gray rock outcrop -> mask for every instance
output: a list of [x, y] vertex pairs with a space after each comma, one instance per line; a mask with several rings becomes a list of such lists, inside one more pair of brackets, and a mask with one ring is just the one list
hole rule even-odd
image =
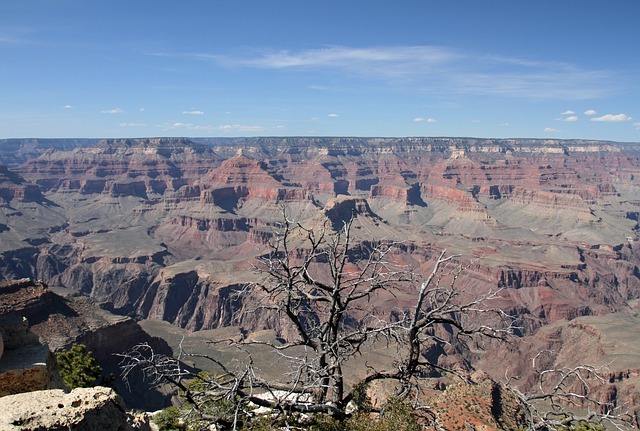
[[57, 371], [55, 360], [47, 345], [40, 343], [36, 335], [29, 331], [27, 319], [13, 315], [0, 315], [0, 335], [3, 339], [4, 351], [0, 357], [0, 397], [7, 395], [31, 391], [64, 387]]
[[103, 387], [93, 388], [79, 388], [67, 393], [59, 389], [39, 391], [13, 395], [0, 398], [0, 429], [7, 431], [34, 431], [39, 430], [60, 431], [64, 430], [89, 431], [99, 430], [108, 431], [150, 430], [148, 419], [144, 416], [136, 417], [126, 412], [122, 399], [112, 389]]

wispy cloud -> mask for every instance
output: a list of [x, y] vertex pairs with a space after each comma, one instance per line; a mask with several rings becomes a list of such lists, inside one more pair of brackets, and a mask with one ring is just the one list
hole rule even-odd
[[197, 110], [193, 110], [189, 111], [184, 111], [181, 113], [188, 115], [203, 115], [204, 113], [203, 111]]
[[66, 105], [64, 105], [63, 108], [66, 109], [73, 109], [74, 107], [72, 105], [68, 104]]
[[187, 128], [193, 127], [193, 124], [187, 123], [176, 122], [172, 123], [168, 123], [156, 124], [155, 127], [165, 131], [181, 128]]
[[369, 79], [388, 82], [396, 86], [403, 85], [407, 88], [450, 94], [484, 95], [538, 99], [567, 99], [571, 100], [601, 97], [610, 93], [615, 85], [615, 80], [610, 72], [603, 70], [591, 70], [569, 63], [530, 60], [525, 58], [488, 55], [466, 52], [444, 46], [403, 46], [358, 48], [343, 46], [330, 46], [325, 48], [290, 51], [257, 50], [231, 55], [212, 53], [150, 54], [209, 61], [221, 66], [297, 71], [319, 71], [336, 72], [355, 77], [365, 76]]
[[233, 131], [254, 132], [258, 132], [266, 130], [264, 127], [256, 125], [244, 125], [235, 124], [231, 125], [221, 125], [217, 127], [217, 130], [228, 131]]
[[101, 113], [108, 114], [115, 114], [126, 113], [126, 111], [120, 108], [112, 108], [114, 109], [102, 110]]
[[588, 116], [592, 116], [597, 114], [597, 111], [592, 109], [591, 109], [584, 111], [584, 114]]
[[332, 114], [328, 114], [328, 117], [332, 117], [336, 118], [334, 117], [339, 117], [339, 115], [335, 113], [330, 113]]
[[140, 123], [120, 123], [119, 126], [122, 127], [146, 127], [147, 125], [148, 124]]
[[418, 117], [413, 119], [414, 122], [421, 122], [434, 123], [438, 122], [433, 118], [426, 118]]
[[373, 64], [410, 64], [423, 66], [428, 65], [445, 64], [452, 61], [459, 55], [453, 49], [436, 46], [410, 46], [388, 47], [358, 48], [339, 46], [332, 46], [320, 49], [312, 49], [295, 52], [286, 50], [263, 52], [256, 55], [242, 58], [215, 55], [211, 56], [199, 55], [205, 58], [210, 58], [225, 64], [233, 66], [244, 66], [275, 69], [294, 68], [325, 67], [354, 69], [363, 66], [369, 66]]
[[34, 29], [26, 27], [6, 27], [0, 31], [0, 45], [5, 44], [9, 45], [12, 44], [26, 44], [33, 43], [25, 37], [35, 32]]
[[624, 122], [632, 120], [632, 117], [628, 116], [624, 114], [608, 114], [598, 117], [591, 118], [590, 121], [601, 122]]
[[637, 130], [640, 130], [640, 122], [636, 122], [632, 125], [635, 126]]
[[560, 132], [560, 130], [553, 128], [549, 127], [545, 127], [543, 131], [547, 133], [555, 133]]
[[561, 116], [555, 119], [558, 121], [571, 122], [575, 122], [579, 120], [579, 117], [575, 115], [574, 116], [575, 112], [571, 110], [568, 110], [563, 112], [559, 115]]
[[155, 125], [164, 131], [179, 129], [184, 129], [190, 131], [211, 132], [229, 132], [233, 131], [244, 132], [251, 132], [253, 133], [265, 131], [267, 129], [261, 126], [255, 125], [232, 124], [214, 125], [198, 125], [190, 123], [175, 122], [173, 123], [166, 123]]

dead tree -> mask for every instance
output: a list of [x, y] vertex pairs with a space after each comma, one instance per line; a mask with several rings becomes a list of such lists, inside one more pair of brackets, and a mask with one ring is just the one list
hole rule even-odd
[[605, 429], [625, 430], [631, 428], [634, 419], [624, 410], [623, 406], [618, 406], [612, 401], [599, 399], [594, 396], [594, 387], [606, 385], [608, 370], [604, 367], [597, 367], [586, 365], [550, 367], [540, 367], [540, 359], [547, 355], [553, 355], [552, 351], [542, 350], [531, 359], [531, 365], [536, 377], [535, 387], [526, 393], [522, 392], [517, 386], [518, 378], [505, 373], [504, 387], [517, 397], [524, 409], [527, 416], [526, 420], [531, 430], [566, 430], [584, 423], [601, 426]]
[[[421, 378], [437, 371], [457, 372], [425, 358], [425, 348], [434, 343], [465, 342], [486, 339], [504, 339], [513, 331], [513, 319], [491, 303], [501, 294], [500, 290], [469, 294], [458, 287], [459, 277], [466, 268], [455, 255], [447, 255], [445, 249], [437, 254], [431, 272], [422, 276], [405, 267], [392, 263], [393, 252], [398, 244], [391, 242], [366, 243], [355, 241], [352, 235], [355, 219], [348, 220], [335, 232], [327, 219], [321, 226], [308, 227], [289, 219], [285, 213], [267, 253], [259, 258], [255, 267], [260, 281], [248, 285], [240, 294], [260, 299], [258, 303], [247, 301], [242, 313], [266, 313], [276, 317], [283, 328], [291, 328], [291, 335], [282, 342], [257, 341], [249, 339], [233, 342], [239, 353], [237, 363], [232, 365], [210, 358], [220, 371], [217, 375], [196, 378], [199, 383], [196, 388], [185, 385], [184, 379], [194, 377], [179, 366], [179, 361], [159, 367], [157, 358], [150, 356], [146, 359], [137, 352], [124, 358], [126, 372], [139, 367], [156, 379], [164, 379], [179, 387], [198, 416], [233, 429], [256, 414], [255, 406], [266, 407], [272, 412], [326, 413], [341, 421], [349, 416], [348, 405], [362, 388], [373, 381], [386, 379], [397, 382], [399, 396], [408, 394], [420, 384]], [[397, 347], [398, 358], [385, 369], [370, 368], [358, 385], [349, 384], [345, 375], [345, 364], [381, 340]], [[258, 345], [279, 353], [283, 372], [282, 379], [264, 378], [254, 365], [250, 349]], [[398, 295], [402, 289], [415, 289], [413, 306], [390, 313], [372, 307], [378, 294]], [[228, 407], [226, 414], [211, 415], [207, 407], [213, 400]], [[438, 329], [446, 328], [448, 339], [439, 338]]]

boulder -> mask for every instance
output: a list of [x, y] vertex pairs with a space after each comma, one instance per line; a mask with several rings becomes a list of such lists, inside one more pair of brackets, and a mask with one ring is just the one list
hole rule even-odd
[[103, 387], [79, 388], [69, 393], [56, 389], [31, 392], [7, 396], [0, 398], [0, 429], [8, 431], [27, 431], [44, 430], [55, 431], [59, 430], [90, 431], [98, 430], [111, 431], [150, 430], [149, 422], [146, 417], [137, 417], [127, 412], [121, 399], [112, 389]]

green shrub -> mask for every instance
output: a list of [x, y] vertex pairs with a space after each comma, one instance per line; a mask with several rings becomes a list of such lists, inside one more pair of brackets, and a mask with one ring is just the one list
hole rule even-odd
[[181, 423], [181, 412], [179, 408], [175, 406], [171, 406], [158, 413], [153, 417], [153, 421], [158, 427], [160, 431], [183, 431], [184, 427]]
[[381, 411], [376, 417], [366, 412], [358, 412], [346, 422], [346, 431], [419, 431], [421, 428], [419, 424], [415, 413], [411, 406], [399, 398], [393, 397], [388, 400]]
[[84, 388], [95, 386], [97, 380], [100, 376], [102, 372], [102, 368], [98, 365], [97, 361], [90, 352], [86, 352], [86, 346], [82, 344], [74, 344], [70, 350], [59, 352], [56, 356], [60, 371], [60, 374], [66, 386], [72, 389], [80, 387]]
[[360, 382], [354, 386], [352, 390], [353, 398], [353, 403], [357, 411], [364, 412], [370, 412], [372, 408], [371, 400], [367, 393], [367, 384]]
[[586, 421], [581, 421], [577, 424], [566, 427], [562, 427], [563, 431], [605, 431], [605, 428], [601, 425], [596, 424], [592, 424]]

